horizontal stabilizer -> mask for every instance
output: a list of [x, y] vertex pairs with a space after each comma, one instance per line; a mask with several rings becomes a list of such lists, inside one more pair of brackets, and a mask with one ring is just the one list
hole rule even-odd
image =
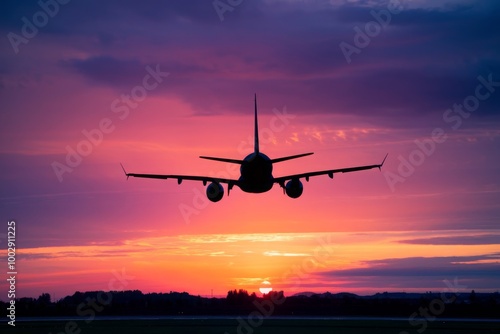
[[314, 153], [312, 152], [308, 153], [302, 154], [290, 156], [278, 158], [276, 159], [272, 159], [271, 162], [274, 163], [280, 162], [284, 161], [298, 158], [311, 155]]
[[243, 160], [232, 159], [224, 158], [212, 157], [204, 156], [200, 156], [200, 158], [209, 160], [213, 160], [223, 162], [238, 164], [242, 164], [243, 162]]

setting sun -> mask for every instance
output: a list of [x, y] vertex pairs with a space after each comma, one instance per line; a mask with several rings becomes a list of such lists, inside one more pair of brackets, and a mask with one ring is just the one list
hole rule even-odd
[[259, 289], [259, 290], [263, 295], [266, 294], [267, 294], [273, 290], [269, 281], [263, 281]]

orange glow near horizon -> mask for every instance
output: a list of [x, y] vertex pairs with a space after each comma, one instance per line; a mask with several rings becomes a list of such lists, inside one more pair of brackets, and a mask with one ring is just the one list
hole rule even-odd
[[[217, 296], [222, 296], [232, 289], [241, 289], [258, 293], [263, 281], [273, 281], [273, 290], [283, 290], [287, 296], [303, 291], [324, 292], [340, 292], [349, 291], [367, 294], [380, 291], [369, 286], [351, 286], [352, 281], [341, 275], [334, 282], [321, 275], [325, 272], [369, 268], [377, 265], [369, 263], [381, 258], [402, 259], [410, 257], [455, 256], [470, 254], [493, 254], [499, 250], [494, 245], [449, 247], [405, 244], [399, 242], [419, 233], [409, 232], [375, 232], [368, 235], [352, 233], [276, 233], [183, 235], [168, 237], [155, 237], [124, 241], [119, 245], [106, 245], [59, 247], [44, 247], [19, 250], [19, 264], [23, 269], [21, 293], [26, 296], [36, 296], [44, 292], [53, 293], [60, 297], [82, 290], [140, 290], [146, 292], [186, 291], [192, 294], [209, 295], [212, 289]], [[447, 232], [438, 232], [436, 236], [448, 235]], [[395, 288], [387, 290], [400, 291]]]

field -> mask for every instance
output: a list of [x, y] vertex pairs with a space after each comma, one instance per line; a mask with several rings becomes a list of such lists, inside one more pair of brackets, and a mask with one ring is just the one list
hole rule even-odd
[[96, 334], [121, 333], [125, 334], [132, 333], [148, 334], [153, 333], [197, 333], [210, 334], [214, 333], [221, 334], [259, 334], [276, 333], [299, 334], [304, 333], [311, 334], [334, 333], [357, 334], [367, 334], [390, 333], [399, 334], [405, 330], [408, 334], [417, 333], [433, 334], [472, 333], [500, 333], [500, 322], [466, 321], [438, 321], [428, 322], [425, 331], [419, 331], [423, 325], [411, 326], [407, 320], [370, 320], [364, 319], [360, 320], [352, 319], [346, 320], [324, 319], [265, 319], [261, 321], [255, 318], [253, 323], [239, 322], [235, 319], [187, 319], [171, 319], [133, 320], [129, 319], [121, 320], [95, 320], [87, 324], [85, 321], [57, 320], [39, 321], [16, 321], [15, 329], [5, 322], [0, 325], [1, 333], [23, 333], [80, 334], [89, 333]]

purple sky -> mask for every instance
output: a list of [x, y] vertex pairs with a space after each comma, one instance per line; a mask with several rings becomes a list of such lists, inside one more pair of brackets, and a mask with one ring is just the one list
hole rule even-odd
[[[93, 288], [106, 289], [106, 274], [99, 281], [81, 277], [81, 271], [98, 258], [103, 261], [97, 270], [126, 267], [137, 279], [132, 287], [146, 291], [166, 291], [181, 289], [198, 294], [216, 287], [221, 294], [237, 285], [251, 290], [265, 279], [284, 289], [292, 287], [279, 272], [310, 253], [318, 234], [345, 233], [340, 254], [320, 265], [302, 286], [317, 291], [350, 290], [360, 292], [439, 289], [443, 280], [463, 279], [468, 289], [498, 290], [500, 239], [500, 34], [498, 1], [432, 0], [400, 1], [396, 11], [389, 12], [390, 1], [246, 0], [222, 13], [215, 9], [212, 1], [73, 1], [55, 6], [49, 5], [50, 16], [36, 1], [1, 1], [0, 8], [0, 217], [5, 222], [12, 218], [18, 223], [18, 259], [27, 277], [22, 296], [54, 291], [60, 295]], [[316, 155], [275, 166], [275, 175], [375, 163], [390, 153], [382, 173], [371, 171], [310, 180], [301, 199], [291, 200], [277, 188], [256, 197], [236, 189], [218, 204], [203, 205], [187, 218], [181, 211], [185, 205], [193, 207], [196, 195], [205, 191], [202, 184], [124, 179], [119, 162], [132, 172], [234, 175], [227, 165], [198, 160], [199, 155], [241, 158], [251, 150], [253, 94], [258, 93], [262, 148], [271, 157], [314, 151]], [[102, 120], [110, 120], [110, 129], [80, 162], [58, 177], [53, 162], [65, 164], [68, 148], [75, 149], [87, 138], [82, 132], [98, 128]], [[245, 236], [259, 234], [256, 242], [234, 242], [233, 247], [190, 240], [189, 236], [236, 235], [235, 240], [247, 240]], [[160, 283], [143, 272], [148, 251], [159, 255], [150, 263], [177, 279]], [[136, 93], [152, 70], [161, 73], [146, 96], [128, 103], [122, 97]], [[218, 272], [201, 274], [204, 262], [213, 260]], [[267, 243], [264, 236], [288, 234], [292, 236]], [[275, 255], [287, 258], [282, 267], [273, 270]], [[191, 257], [199, 245], [199, 254], [211, 254], [211, 259]], [[247, 261], [252, 264], [232, 270], [223, 269]], [[342, 44], [358, 50], [346, 57]], [[0, 242], [3, 250], [7, 228], [4, 224]], [[361, 233], [373, 234], [373, 239], [359, 240]], [[36, 35], [25, 23], [38, 24]], [[188, 260], [175, 260], [181, 249]], [[376, 24], [376, 17], [384, 18], [388, 24]], [[227, 258], [219, 257], [221, 251], [232, 253]], [[286, 111], [291, 118], [275, 118]], [[208, 277], [205, 285], [198, 281], [200, 276]], [[166, 265], [161, 255], [174, 260]]]

